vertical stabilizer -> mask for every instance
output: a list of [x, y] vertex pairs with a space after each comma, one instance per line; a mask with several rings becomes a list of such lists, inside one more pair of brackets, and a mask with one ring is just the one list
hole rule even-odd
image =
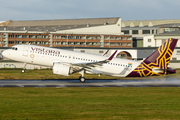
[[137, 76], [137, 77], [144, 76], [150, 76], [163, 74], [167, 74], [166, 71], [169, 68], [167, 67], [174, 50], [175, 47], [178, 40], [179, 39], [173, 39], [171, 38], [169, 39], [155, 51], [148, 57], [134, 70], [126, 77], [130, 77]]

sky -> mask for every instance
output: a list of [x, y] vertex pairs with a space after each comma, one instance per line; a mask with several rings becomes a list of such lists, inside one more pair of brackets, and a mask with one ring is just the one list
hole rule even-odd
[[67, 19], [73, 19], [96, 18], [102, 18], [117, 17], [121, 17], [122, 21], [133, 20], [151, 20], [174, 19], [180, 19], [179, 10], [180, 12], [180, 0], [0, 0], [0, 21], [6, 21], [11, 20], [15, 21], [34, 20], [44, 20]]

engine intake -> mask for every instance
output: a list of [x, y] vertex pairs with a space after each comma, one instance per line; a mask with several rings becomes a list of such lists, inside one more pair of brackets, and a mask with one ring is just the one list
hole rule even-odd
[[60, 63], [54, 63], [53, 66], [53, 74], [61, 75], [68, 76], [72, 73], [70, 71], [71, 69], [69, 65], [67, 65]]

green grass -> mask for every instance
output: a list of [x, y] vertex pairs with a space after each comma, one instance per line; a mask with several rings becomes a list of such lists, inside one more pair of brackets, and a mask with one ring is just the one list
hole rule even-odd
[[0, 88], [0, 119], [14, 119], [12, 120], [21, 119], [29, 119], [27, 120], [36, 119], [40, 120], [61, 119], [70, 119], [77, 120], [75, 119], [90, 120], [94, 120], [115, 119], [113, 120], [122, 119], [130, 119], [134, 120], [145, 119], [164, 119], [168, 120], [173, 119], [180, 119], [180, 88], [116, 88], [106, 88], [100, 87], [102, 88]]

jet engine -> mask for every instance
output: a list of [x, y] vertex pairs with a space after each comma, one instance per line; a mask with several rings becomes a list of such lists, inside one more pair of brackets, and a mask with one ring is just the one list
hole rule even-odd
[[71, 74], [72, 74], [71, 67], [68, 65], [60, 63], [54, 63], [53, 66], [53, 74], [61, 75], [68, 76]]

